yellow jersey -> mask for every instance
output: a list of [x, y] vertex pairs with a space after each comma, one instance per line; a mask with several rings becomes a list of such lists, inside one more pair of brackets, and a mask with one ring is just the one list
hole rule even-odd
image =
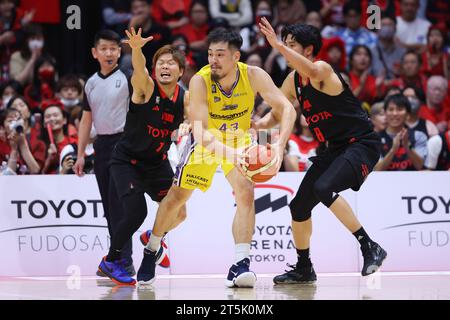
[[237, 62], [236, 79], [229, 93], [225, 92], [219, 84], [211, 79], [211, 70], [210, 65], [207, 65], [197, 72], [198, 75], [202, 76], [206, 84], [207, 91], [208, 111], [208, 130], [223, 142], [228, 145], [236, 147], [241, 144], [237, 141], [243, 141], [246, 136], [248, 136], [248, 131], [251, 126], [251, 116], [253, 111], [255, 96], [248, 77], [248, 67], [245, 63]]

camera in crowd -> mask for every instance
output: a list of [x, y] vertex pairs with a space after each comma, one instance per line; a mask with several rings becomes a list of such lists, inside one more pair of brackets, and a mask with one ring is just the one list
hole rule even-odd
[[[94, 172], [94, 155], [90, 155], [85, 157], [84, 173], [89, 174]], [[61, 166], [64, 161], [65, 161], [67, 157], [71, 157], [74, 163], [77, 161], [77, 153], [75, 152], [71, 152], [64, 156], [64, 157], [61, 162]], [[68, 174], [74, 174], [74, 172], [72, 168], [68, 171]]]
[[24, 123], [23, 119], [18, 119], [20, 120], [15, 120], [10, 123], [10, 129], [11, 131], [15, 131], [16, 133], [20, 134], [24, 132]]

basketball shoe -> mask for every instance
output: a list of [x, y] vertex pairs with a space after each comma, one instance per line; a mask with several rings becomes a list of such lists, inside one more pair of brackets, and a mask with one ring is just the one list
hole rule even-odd
[[137, 280], [133, 279], [125, 269], [124, 260], [118, 260], [111, 262], [106, 261], [106, 255], [102, 260], [98, 267], [99, 271], [104, 274], [117, 284], [122, 285], [135, 285], [136, 281]]
[[[150, 229], [141, 234], [140, 239], [141, 243], [145, 246], [148, 244], [152, 230]], [[167, 252], [159, 264], [159, 266], [160, 266], [164, 268], [169, 268], [170, 266], [170, 260], [168, 255]], [[161, 246], [162, 246], [166, 249], [168, 249], [168, 247], [164, 240], [164, 236], [161, 240]]]
[[275, 276], [273, 280], [275, 284], [313, 284], [316, 282], [317, 278], [316, 274], [312, 265], [311, 266], [301, 267], [297, 265], [292, 265], [286, 264], [292, 270], [285, 270], [285, 273], [277, 276]]
[[257, 278], [254, 272], [249, 270], [250, 262], [249, 258], [246, 258], [234, 264], [230, 267], [226, 282], [225, 283], [226, 286], [231, 288], [234, 287], [245, 287], [250, 288], [254, 287]]
[[155, 279], [155, 270], [156, 264], [160, 264], [163, 259], [167, 256], [165, 247], [161, 245], [158, 251], [154, 252], [144, 248], [143, 257], [140, 268], [138, 269], [137, 278], [139, 285], [148, 285], [152, 283]]
[[376, 242], [368, 242], [367, 245], [360, 246], [363, 256], [364, 261], [362, 270], [361, 272], [362, 276], [366, 276], [370, 274], [375, 273], [381, 266], [383, 262], [387, 256], [387, 252]]

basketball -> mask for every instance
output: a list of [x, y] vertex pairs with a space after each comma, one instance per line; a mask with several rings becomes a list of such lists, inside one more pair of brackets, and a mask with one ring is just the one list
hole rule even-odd
[[266, 182], [267, 181], [277, 174], [277, 169], [275, 165], [277, 161], [277, 157], [275, 153], [269, 148], [265, 146], [261, 145], [253, 145], [246, 150], [245, 155], [246, 160], [250, 165], [247, 167], [243, 167], [243, 170], [249, 179], [256, 183]]

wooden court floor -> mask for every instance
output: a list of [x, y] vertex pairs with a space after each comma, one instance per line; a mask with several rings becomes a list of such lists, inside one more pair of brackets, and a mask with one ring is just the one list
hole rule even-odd
[[152, 286], [145, 288], [122, 286], [118, 286], [107, 279], [96, 277], [69, 278], [65, 277], [0, 277], [0, 300], [16, 300], [20, 299], [33, 300], [330, 300], [450, 300], [450, 272], [436, 272], [434, 273], [380, 273], [376, 276], [368, 277], [362, 277], [356, 274], [318, 274], [318, 280], [315, 286], [285, 285], [273, 285], [272, 281], [273, 275], [258, 275], [258, 280], [255, 288], [228, 289], [224, 286], [224, 275], [170, 276], [159, 276]]

